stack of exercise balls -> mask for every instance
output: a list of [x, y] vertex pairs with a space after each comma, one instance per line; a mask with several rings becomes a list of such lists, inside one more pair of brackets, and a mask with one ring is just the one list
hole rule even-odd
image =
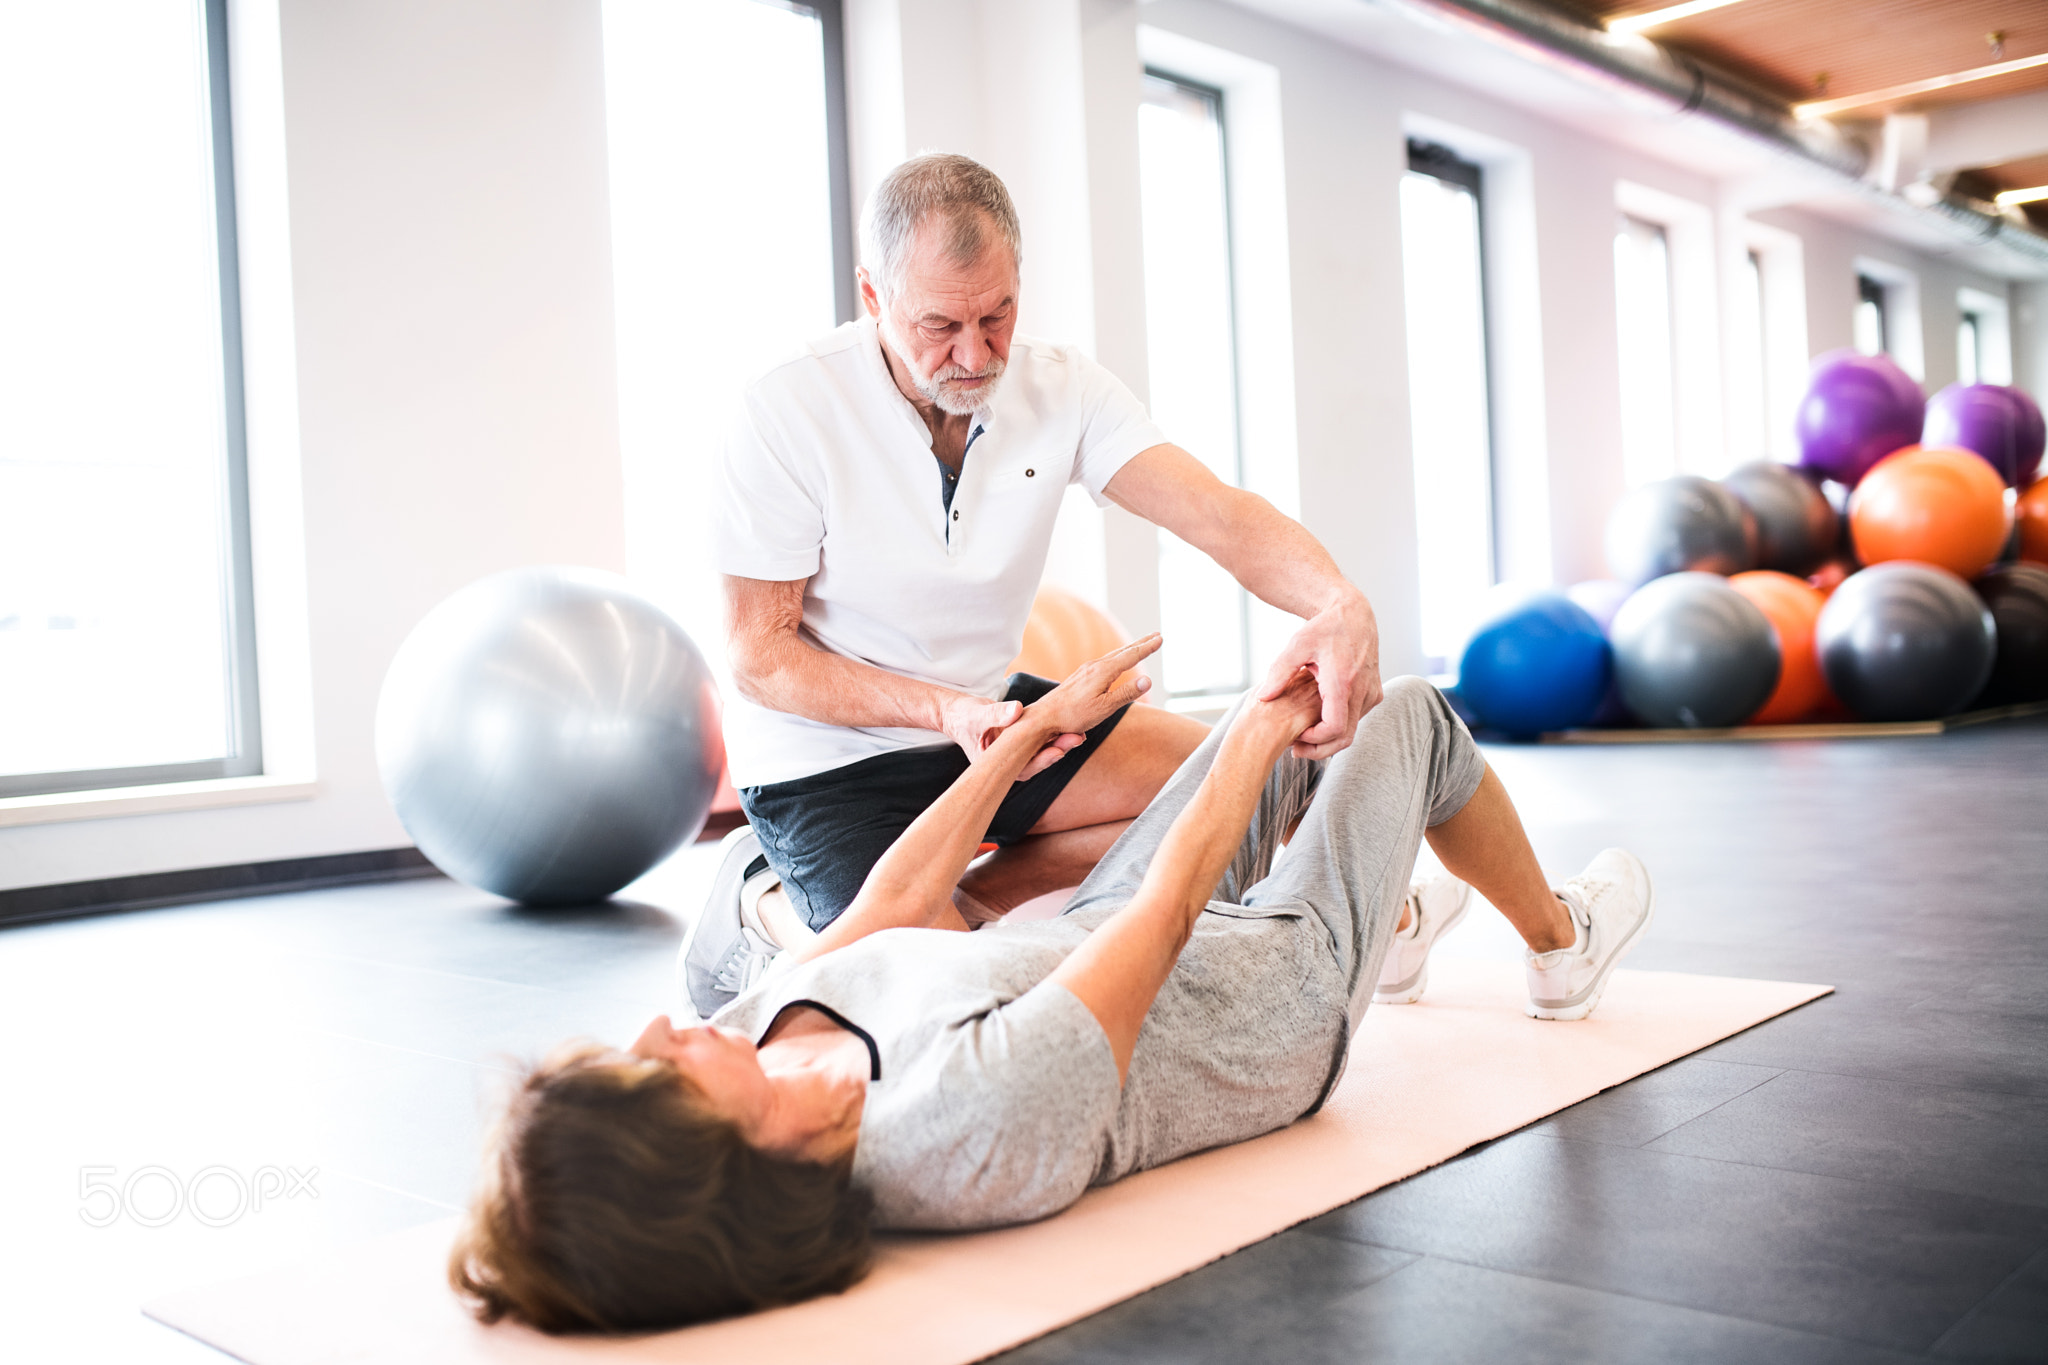
[[1609, 516], [1604, 547], [1613, 578], [1517, 596], [1498, 607], [1475, 632], [1461, 660], [1459, 694], [1480, 723], [1516, 736], [1595, 725], [1708, 728], [1828, 719], [1925, 720], [1973, 708], [2048, 701], [2048, 479], [2039, 478], [2044, 442], [2042, 411], [2018, 388], [1953, 384], [1930, 400], [1890, 358], [1838, 351], [1819, 357], [1797, 416], [1798, 466], [1759, 460], [1716, 481], [1684, 475], [1633, 488]]

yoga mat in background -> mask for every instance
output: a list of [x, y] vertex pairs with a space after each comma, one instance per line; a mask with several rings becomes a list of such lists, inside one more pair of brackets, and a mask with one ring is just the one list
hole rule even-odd
[[732, 1362], [736, 1365], [964, 1365], [1043, 1334], [1830, 992], [1831, 987], [1663, 973], [1617, 972], [1593, 1018], [1577, 1023], [1539, 1023], [1522, 1015], [1523, 975], [1518, 963], [1433, 960], [1429, 992], [1418, 1006], [1371, 1008], [1355, 1043], [1347, 1075], [1321, 1114], [1254, 1141], [1193, 1156], [1096, 1191], [1057, 1217], [1026, 1226], [966, 1235], [885, 1238], [874, 1273], [846, 1294], [729, 1321], [633, 1339], [550, 1338], [515, 1326], [481, 1327], [466, 1316], [446, 1286], [444, 1264], [453, 1222], [432, 1223], [298, 1268], [173, 1294], [144, 1307], [149, 1315], [255, 1365], [421, 1362], [436, 1365], [516, 1365], [581, 1361]]

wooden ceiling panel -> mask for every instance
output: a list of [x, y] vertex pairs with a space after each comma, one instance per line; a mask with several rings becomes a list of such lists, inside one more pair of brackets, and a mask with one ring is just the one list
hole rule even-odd
[[2048, 185], [2048, 153], [1986, 167], [1974, 168], [1973, 174], [1987, 178], [1999, 191]]
[[[1649, 37], [1745, 76], [1793, 101], [1850, 96], [2048, 51], [2048, 0], [1741, 0], [1735, 3], [1647, 31]], [[1902, 101], [1899, 107], [1925, 107], [1991, 98], [2048, 87], [2048, 68], [2036, 68]], [[1573, 6], [1595, 21], [1665, 7], [1640, 0], [1578, 0]], [[2003, 33], [2003, 52], [1995, 54], [1986, 36]], [[1849, 116], [1873, 117], [1886, 110], [1874, 105]]]

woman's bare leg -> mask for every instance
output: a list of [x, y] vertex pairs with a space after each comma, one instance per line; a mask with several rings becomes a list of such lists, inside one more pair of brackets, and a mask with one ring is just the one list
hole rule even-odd
[[1425, 831], [1427, 842], [1448, 871], [1474, 888], [1506, 917], [1532, 950], [1541, 953], [1572, 946], [1577, 934], [1567, 911], [1549, 887], [1506, 789], [1489, 765], [1475, 794], [1455, 816]]

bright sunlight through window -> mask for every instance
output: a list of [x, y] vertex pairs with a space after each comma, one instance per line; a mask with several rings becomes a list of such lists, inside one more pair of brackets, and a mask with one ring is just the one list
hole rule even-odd
[[1615, 256], [1622, 435], [1625, 477], [1630, 487], [1678, 473], [1671, 259], [1665, 229], [1660, 225], [1624, 215], [1618, 227], [1614, 246]]
[[[1151, 412], [1171, 440], [1189, 450], [1229, 484], [1241, 479], [1229, 228], [1221, 98], [1214, 92], [1148, 73], [1139, 118], [1144, 253]], [[1246, 593], [1215, 561], [1169, 533], [1161, 530], [1159, 569], [1165, 686], [1170, 697], [1194, 697], [1238, 691], [1250, 685]]]
[[241, 417], [227, 393], [220, 240], [217, 226], [211, 94], [206, 9], [198, 0], [101, 0], [93, 4], [17, 4], [0, 11], [0, 177], [8, 191], [0, 222], [0, 794], [235, 775], [257, 770], [252, 660], [236, 505]]
[[1494, 580], [1491, 451], [1479, 201], [1473, 186], [1412, 169], [1401, 180], [1402, 249], [1423, 646], [1431, 672], [1445, 672], [1454, 660]]
[[626, 478], [629, 570], [681, 622], [716, 665], [722, 658], [718, 580], [710, 562], [703, 490], [716, 478], [720, 450], [746, 381], [837, 323], [823, 29], [814, 10], [753, 0], [605, 0], [603, 12], [622, 441]]

